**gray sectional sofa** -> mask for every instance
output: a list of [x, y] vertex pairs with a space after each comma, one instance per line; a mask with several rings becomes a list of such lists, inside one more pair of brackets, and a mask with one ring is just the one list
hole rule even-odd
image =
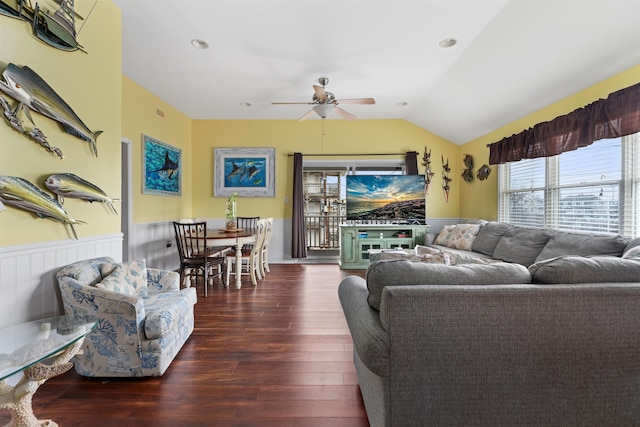
[[[575, 234], [543, 229], [529, 229], [496, 222], [482, 223], [468, 251], [434, 244], [413, 255], [381, 254], [373, 257], [365, 278], [347, 276], [339, 285], [339, 296], [354, 343], [354, 360], [369, 421], [372, 426], [403, 426], [451, 425], [460, 426], [623, 426], [640, 425], [640, 244], [640, 240], [620, 236]], [[432, 258], [447, 253], [446, 263]]]

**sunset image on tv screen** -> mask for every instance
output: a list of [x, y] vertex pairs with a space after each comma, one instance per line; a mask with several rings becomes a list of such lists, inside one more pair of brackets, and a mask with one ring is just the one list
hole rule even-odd
[[348, 220], [425, 220], [425, 180], [424, 175], [347, 175], [346, 188], [347, 203], [346, 210]]

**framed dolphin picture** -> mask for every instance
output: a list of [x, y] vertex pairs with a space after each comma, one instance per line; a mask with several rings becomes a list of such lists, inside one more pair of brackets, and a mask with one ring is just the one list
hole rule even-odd
[[214, 148], [214, 197], [226, 197], [234, 193], [242, 197], [275, 197], [275, 148]]
[[169, 196], [181, 196], [182, 154], [182, 150], [178, 148], [162, 142], [143, 134], [142, 137], [142, 168], [143, 174], [142, 178], [143, 186], [142, 190], [143, 194], [147, 194]]

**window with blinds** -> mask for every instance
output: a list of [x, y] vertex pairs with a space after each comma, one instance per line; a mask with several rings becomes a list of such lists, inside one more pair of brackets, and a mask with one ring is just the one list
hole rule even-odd
[[529, 227], [545, 227], [566, 230], [620, 234], [636, 236], [640, 234], [640, 133], [624, 137], [597, 141], [589, 146], [548, 158], [528, 159], [499, 166], [499, 220], [513, 224]]

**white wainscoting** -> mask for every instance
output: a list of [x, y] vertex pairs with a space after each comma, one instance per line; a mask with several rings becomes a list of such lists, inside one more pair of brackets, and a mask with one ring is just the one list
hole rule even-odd
[[122, 260], [122, 233], [71, 240], [0, 248], [0, 328], [23, 322], [64, 313], [55, 275], [61, 268], [76, 261], [108, 255], [118, 261]]

